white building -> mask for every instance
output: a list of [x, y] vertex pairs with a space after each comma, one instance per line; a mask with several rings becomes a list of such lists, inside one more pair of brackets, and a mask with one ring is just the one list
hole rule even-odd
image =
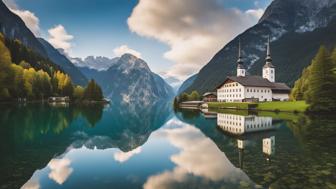
[[239, 135], [246, 134], [246, 133], [262, 131], [271, 130], [275, 129], [275, 126], [273, 126], [272, 121], [272, 117], [261, 117], [252, 115], [246, 116], [230, 114], [217, 113], [217, 125], [224, 131], [232, 134]]
[[239, 48], [237, 66], [237, 76], [228, 77], [217, 89], [217, 98], [219, 102], [236, 102], [259, 101], [271, 101], [275, 100], [284, 101], [289, 100], [290, 89], [287, 85], [283, 83], [279, 83], [275, 82], [275, 68], [272, 64], [272, 61], [270, 47], [270, 40], [268, 40], [267, 51], [266, 63], [263, 68], [263, 76], [252, 76], [248, 75], [246, 70], [242, 59], [240, 41], [239, 44]]

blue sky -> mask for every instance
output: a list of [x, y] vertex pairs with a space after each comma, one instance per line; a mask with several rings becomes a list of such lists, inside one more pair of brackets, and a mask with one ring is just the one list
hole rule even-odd
[[[165, 77], [173, 77], [182, 80], [196, 72], [222, 47], [235, 36], [257, 22], [258, 18], [271, 0], [150, 0], [45, 0], [6, 0], [7, 4], [15, 4], [15, 9], [22, 11], [30, 11], [38, 21], [38, 35], [52, 41], [49, 30], [61, 25], [62, 27], [55, 31], [56, 36], [54, 40], [56, 46], [70, 45], [67, 52], [73, 57], [85, 57], [90, 55], [112, 57], [117, 55], [115, 49], [121, 46], [125, 46], [141, 54], [141, 58], [148, 62], [151, 69]], [[64, 37], [58, 35], [65, 32], [66, 39], [64, 42]], [[202, 56], [200, 52], [205, 52]]]

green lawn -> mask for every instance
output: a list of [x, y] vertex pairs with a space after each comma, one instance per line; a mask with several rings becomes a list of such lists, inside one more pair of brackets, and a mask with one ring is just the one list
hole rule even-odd
[[308, 108], [308, 104], [307, 104], [303, 101], [289, 101], [287, 102], [265, 102], [259, 103], [257, 108], [258, 110], [271, 111], [280, 111], [293, 112], [295, 111], [299, 112], [303, 112]]
[[257, 107], [257, 103], [234, 103], [218, 102], [209, 102], [208, 105], [209, 108], [227, 109], [229, 108], [234, 109], [251, 109]]
[[296, 101], [280, 102], [276, 101], [278, 102], [270, 102], [250, 103], [235, 103], [215, 102], [209, 102], [208, 105], [209, 108], [218, 109], [254, 109], [264, 111], [273, 111], [294, 112], [305, 112], [305, 111], [308, 107], [308, 105], [303, 101]]

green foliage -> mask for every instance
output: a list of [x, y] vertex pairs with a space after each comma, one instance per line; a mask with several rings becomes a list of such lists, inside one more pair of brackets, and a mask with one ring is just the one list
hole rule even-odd
[[189, 95], [187, 93], [183, 93], [181, 94], [179, 100], [180, 98], [180, 102], [183, 102], [188, 101]]
[[24, 62], [27, 63], [28, 61], [29, 65], [25, 64], [22, 65], [27, 69], [31, 67], [37, 70], [42, 70], [46, 72], [50, 75], [52, 75], [53, 71], [61, 70], [59, 66], [55, 64], [50, 60], [44, 57], [25, 46], [18, 40], [5, 39], [4, 42], [7, 47], [11, 53], [11, 58], [13, 63], [19, 65], [20, 65]]
[[1, 37], [0, 42], [0, 98], [8, 98], [9, 96], [8, 88], [11, 86], [13, 78], [13, 73], [11, 67], [11, 59], [9, 50], [7, 48], [3, 42], [3, 37]]
[[[31, 50], [22, 45], [20, 41], [16, 40], [6, 40], [0, 32], [0, 101], [20, 98], [37, 99], [45, 99], [51, 96], [69, 96], [70, 98], [74, 95], [80, 100], [84, 95], [84, 89], [80, 87], [76, 87], [76, 92], [73, 85], [73, 84], [69, 75], [63, 73], [55, 64], [35, 53]], [[99, 100], [103, 99], [102, 91], [98, 85], [93, 81], [90, 86], [88, 86], [90, 92], [87, 93], [89, 99]]]
[[85, 100], [95, 101], [99, 101], [103, 99], [103, 96], [102, 91], [99, 85], [92, 79], [88, 84], [88, 85], [85, 90], [84, 92], [84, 96], [83, 96]]
[[218, 102], [209, 102], [208, 105], [209, 108], [224, 109], [251, 109], [256, 107], [258, 105], [255, 103], [244, 103], [246, 102], [238, 103], [234, 103]]
[[336, 83], [336, 48], [331, 55], [329, 54], [325, 47], [321, 47], [312, 62], [310, 66], [304, 70], [300, 79], [296, 81], [294, 88], [293, 88], [291, 96], [293, 100], [305, 100], [310, 106], [309, 111], [332, 111], [336, 110], [336, 95], [335, 97], [336, 89], [335, 87]]
[[336, 110], [336, 87], [335, 89], [336, 81], [336, 76], [334, 72], [335, 66], [334, 62], [333, 62], [332, 58], [325, 48], [326, 47], [321, 47], [318, 52], [316, 56], [312, 62], [310, 70], [308, 88], [306, 95], [306, 100], [310, 105], [310, 111], [332, 111]]
[[199, 101], [201, 98], [198, 92], [196, 91], [192, 91], [192, 93], [188, 96], [188, 100], [193, 101]]
[[80, 86], [76, 86], [74, 89], [73, 96], [75, 99], [82, 99], [83, 98], [85, 89], [84, 88]]

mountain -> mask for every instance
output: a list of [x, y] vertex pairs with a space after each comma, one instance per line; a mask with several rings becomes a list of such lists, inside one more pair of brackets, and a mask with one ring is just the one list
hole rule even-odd
[[334, 35], [336, 31], [336, 0], [274, 0], [256, 25], [250, 28], [238, 36], [222, 48], [199, 72], [195, 80], [185, 91], [190, 92], [197, 89], [201, 94], [207, 91], [213, 91], [227, 76], [236, 74], [236, 66], [239, 38], [242, 43], [244, 62], [250, 74], [256, 74], [260, 75], [262, 67], [265, 63], [266, 51], [266, 44], [268, 36], [271, 35], [271, 44], [273, 63], [276, 67], [276, 80], [280, 82], [284, 82], [293, 87], [294, 82], [298, 79], [302, 71], [311, 61], [320, 46], [324, 44], [329, 48], [333, 47], [336, 43], [336, 36]]
[[184, 91], [191, 86], [197, 77], [197, 74], [191, 76], [186, 80], [185, 80], [181, 86], [179, 88], [177, 94], [180, 94]]
[[88, 82], [87, 78], [81, 72], [66, 56], [62, 54], [57, 50], [50, 44], [45, 40], [41, 38], [38, 38], [39, 41], [43, 46], [46, 51], [48, 58], [56, 64], [60, 66], [71, 78], [74, 83], [80, 85], [85, 86]]
[[63, 55], [46, 41], [40, 38], [36, 38], [32, 32], [27, 28], [25, 24], [20, 17], [15, 14], [9, 10], [5, 4], [0, 0], [0, 32], [7, 38], [12, 40], [17, 39], [21, 41], [23, 45], [31, 49], [43, 57], [51, 60], [55, 64], [60, 66], [65, 73], [69, 74], [72, 80], [75, 84], [82, 85], [86, 85], [88, 81], [84, 75]]
[[134, 56], [130, 54], [126, 54], [121, 57], [106, 70], [101, 71], [94, 69], [86, 67], [78, 67], [87, 77], [91, 79], [95, 79], [102, 88], [105, 96], [109, 98], [113, 101], [122, 101], [128, 103], [141, 102], [146, 104], [152, 101], [163, 99], [168, 99], [174, 96], [174, 92], [171, 86], [168, 85], [161, 77], [156, 74], [152, 72], [145, 61]]
[[2, 32], [5, 37], [11, 39], [19, 39], [25, 46], [29, 47], [40, 54], [44, 56], [46, 55], [46, 52], [43, 47], [38, 40], [31, 31], [27, 28], [25, 24], [20, 17], [10, 11], [5, 4], [1, 1], [0, 2], [0, 32]]
[[84, 59], [78, 58], [72, 58], [71, 61], [78, 67], [85, 67], [93, 69], [100, 70], [98, 71], [106, 70], [114, 64], [120, 59], [118, 58], [110, 58], [99, 56], [95, 57], [93, 56], [89, 56]]

